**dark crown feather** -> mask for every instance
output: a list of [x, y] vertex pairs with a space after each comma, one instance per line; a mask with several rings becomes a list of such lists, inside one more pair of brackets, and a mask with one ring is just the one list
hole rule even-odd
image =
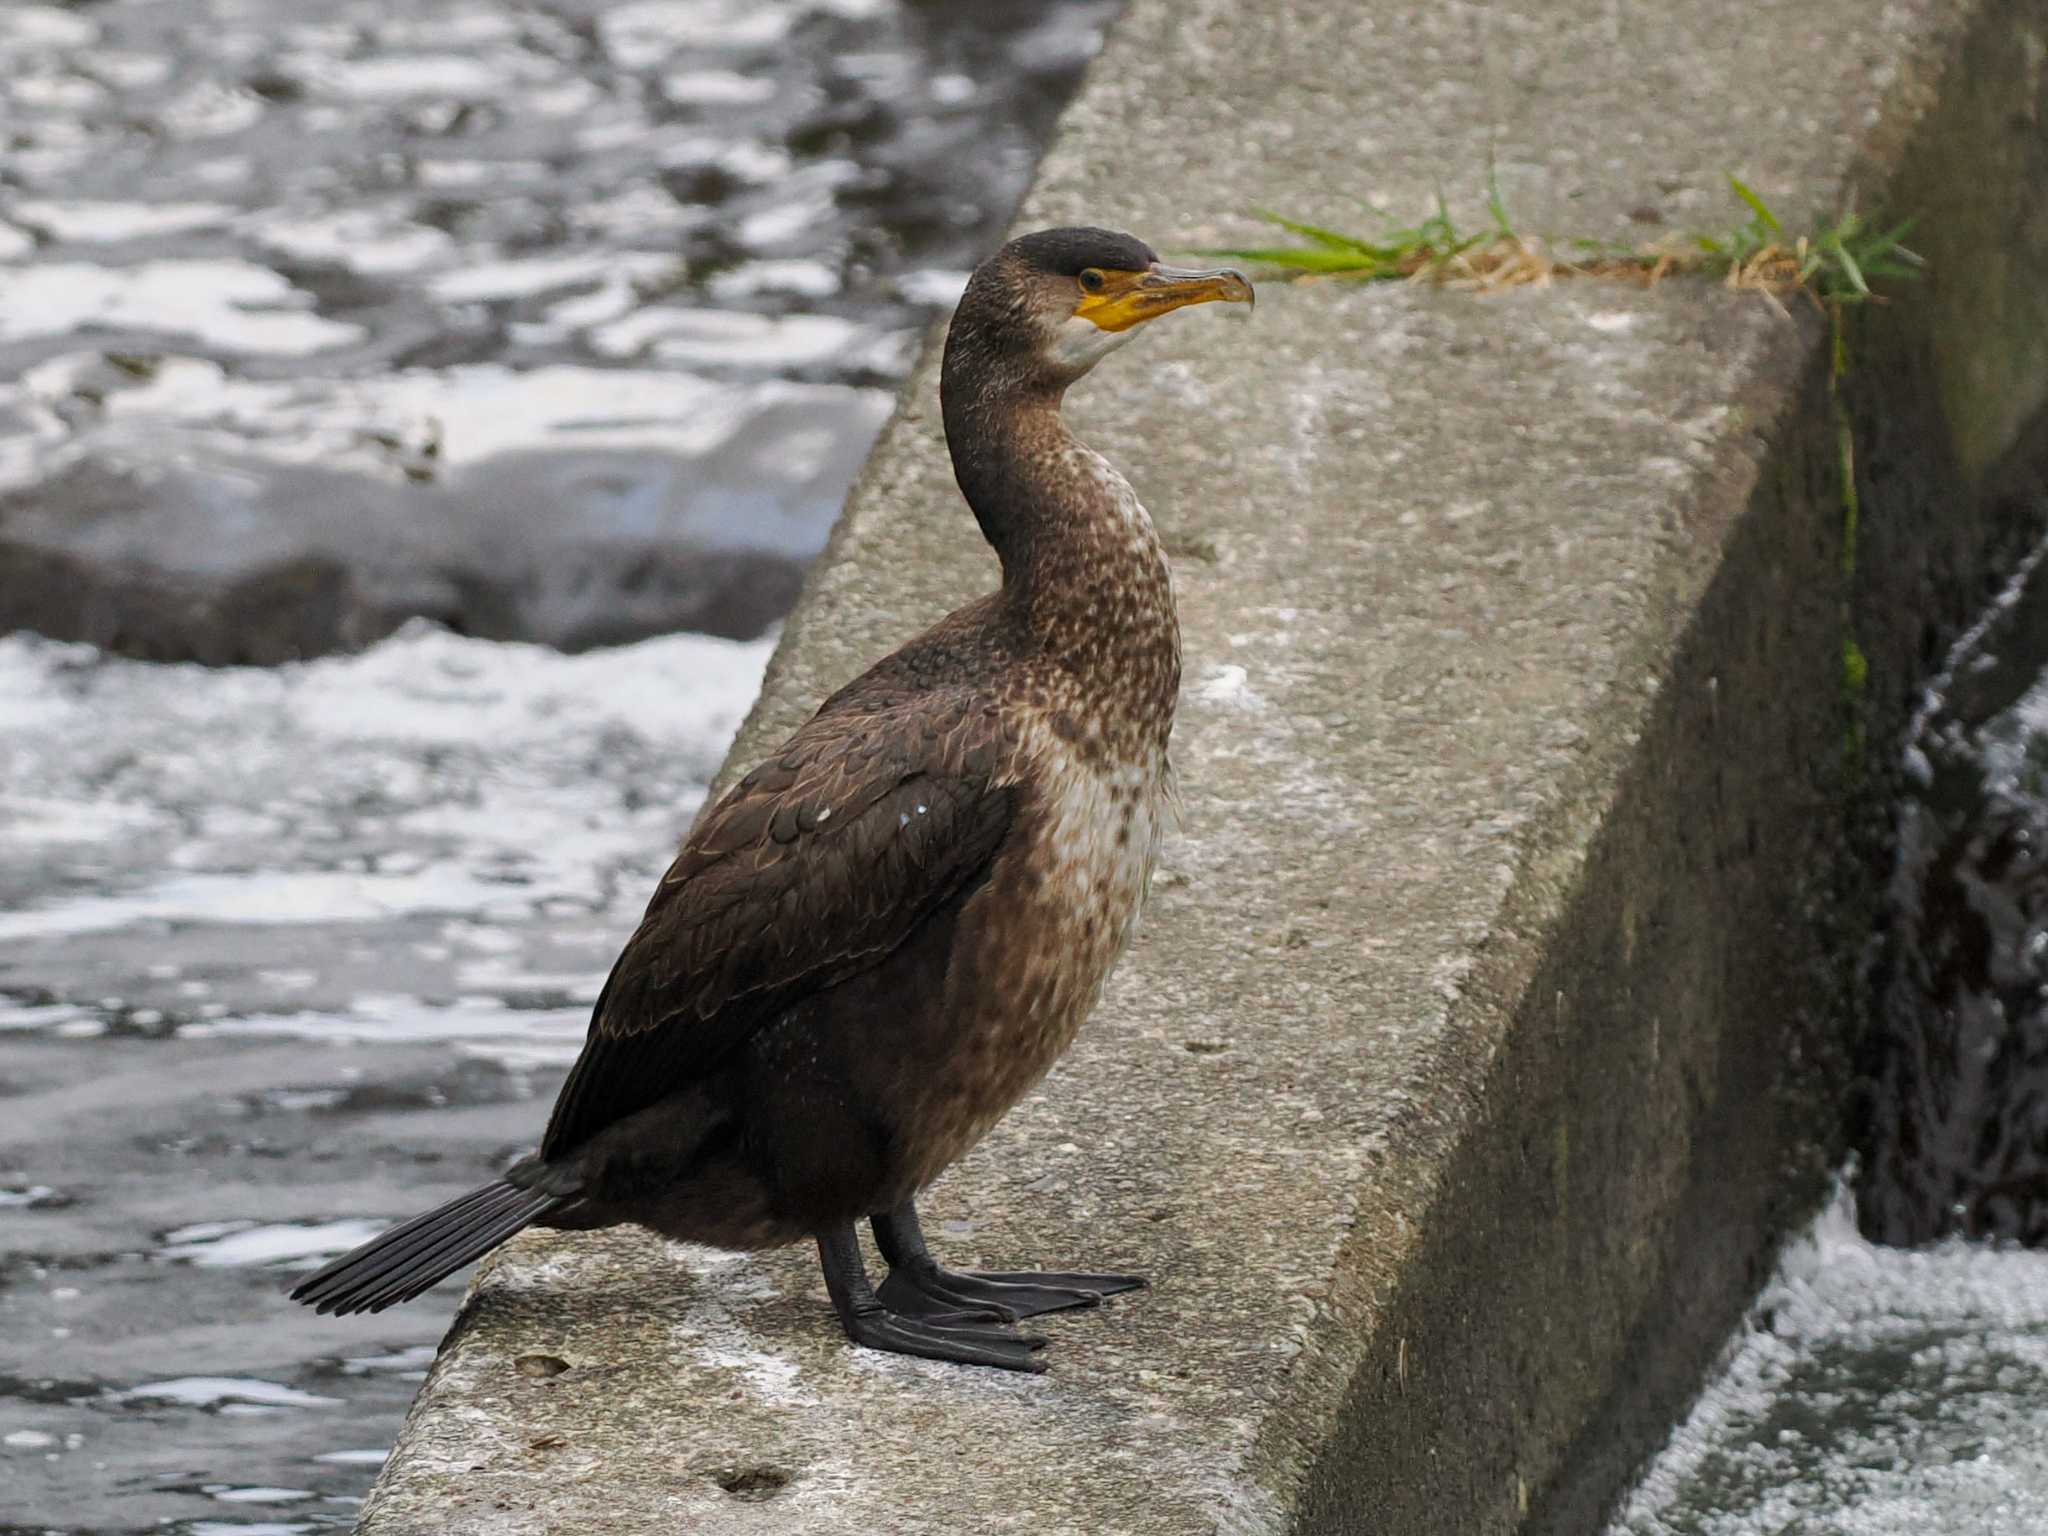
[[1010, 242], [996, 257], [1012, 257], [1029, 268], [1052, 275], [1073, 276], [1090, 267], [1121, 271], [1144, 271], [1158, 259], [1153, 249], [1131, 235], [1096, 227], [1064, 227], [1030, 233]]

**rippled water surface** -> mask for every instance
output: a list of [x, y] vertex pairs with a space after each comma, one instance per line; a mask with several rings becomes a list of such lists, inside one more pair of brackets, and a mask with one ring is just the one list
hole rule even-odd
[[9, 1109], [0, 1139], [0, 1335], [5, 1364], [0, 1423], [11, 1517], [28, 1528], [140, 1530], [166, 1519], [236, 1520], [257, 1510], [346, 1523], [446, 1325], [460, 1286], [373, 1319], [324, 1320], [284, 1300], [279, 1281], [486, 1174], [534, 1134], [614, 950], [754, 693], [768, 646], [683, 635], [575, 657], [418, 628], [359, 654], [265, 671], [148, 665], [20, 636], [0, 643], [0, 707], [11, 727], [0, 753], [0, 1060]]
[[[377, 1318], [321, 1319], [282, 1300], [279, 1284], [400, 1215], [472, 1185], [533, 1138], [602, 975], [757, 686], [768, 639], [659, 634], [683, 611], [724, 635], [760, 636], [826, 528], [918, 338], [1006, 219], [1041, 138], [1112, 9], [1108, 4], [944, 4], [886, 0], [119, 0], [64, 6], [9, 3], [0, 18], [0, 543], [82, 561], [128, 629], [102, 637], [139, 655], [295, 655], [395, 631], [362, 651], [265, 669], [148, 663], [22, 634], [0, 641], [0, 1429], [0, 1529], [290, 1532], [347, 1526], [450, 1317], [460, 1284]], [[629, 644], [572, 654], [483, 635]], [[323, 630], [301, 587], [346, 611]], [[98, 597], [53, 598], [51, 628]], [[339, 585], [275, 578], [336, 568]]]
[[[1096, 44], [1108, 1], [697, 0], [117, 0], [60, 7], [9, 0], [0, 24], [0, 538], [52, 566], [43, 590], [0, 584], [0, 618], [149, 657], [268, 661], [350, 645], [421, 614], [478, 634], [588, 646], [689, 626], [750, 638], [789, 602], [926, 324], [1002, 228], [1053, 113]], [[222, 613], [164, 599], [164, 581]]]

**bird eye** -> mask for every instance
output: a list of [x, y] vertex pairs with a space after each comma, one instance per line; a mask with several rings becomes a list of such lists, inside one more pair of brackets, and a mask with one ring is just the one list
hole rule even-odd
[[1101, 292], [1106, 280], [1104, 273], [1098, 269], [1089, 268], [1083, 270], [1078, 277], [1079, 286], [1086, 292], [1091, 294]]

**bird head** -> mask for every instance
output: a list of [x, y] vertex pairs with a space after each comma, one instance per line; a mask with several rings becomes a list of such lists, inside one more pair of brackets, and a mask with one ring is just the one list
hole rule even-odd
[[974, 356], [984, 369], [1009, 387], [1064, 389], [1150, 321], [1181, 307], [1214, 301], [1252, 303], [1253, 285], [1237, 270], [1180, 268], [1163, 264], [1149, 246], [1129, 235], [1087, 226], [1037, 231], [1010, 241], [974, 271], [963, 294], [948, 340], [949, 370], [957, 353]]

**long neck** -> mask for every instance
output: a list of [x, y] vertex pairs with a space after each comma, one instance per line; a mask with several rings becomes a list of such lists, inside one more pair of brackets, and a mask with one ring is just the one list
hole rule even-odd
[[1005, 604], [1038, 653], [1055, 662], [1101, 704], [1143, 725], [1162, 747], [1178, 693], [1180, 666], [1178, 626], [1167, 559], [1150, 518], [1123, 477], [1070, 432], [1061, 418], [1058, 392], [972, 388], [972, 382], [951, 376], [941, 394], [955, 477], [1003, 566]]

